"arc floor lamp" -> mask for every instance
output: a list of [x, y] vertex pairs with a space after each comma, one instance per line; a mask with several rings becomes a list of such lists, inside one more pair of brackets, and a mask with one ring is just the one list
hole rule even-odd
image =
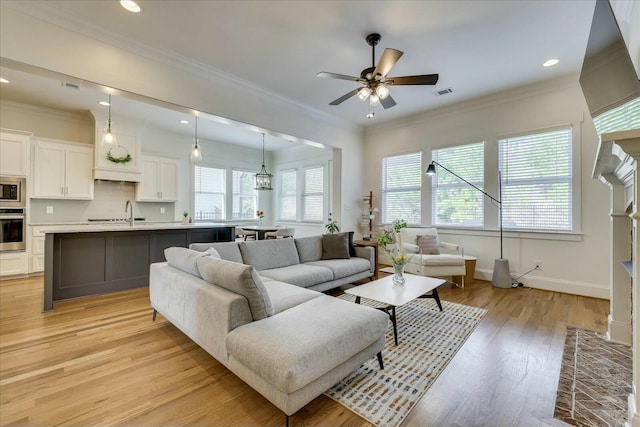
[[500, 171], [498, 172], [499, 176], [499, 189], [498, 200], [478, 187], [442, 165], [435, 161], [432, 161], [425, 172], [427, 175], [432, 176], [436, 174], [436, 165], [445, 170], [468, 185], [482, 193], [497, 204], [499, 211], [500, 250], [500, 258], [495, 259], [492, 280], [492, 285], [501, 288], [512, 288], [512, 283], [508, 260], [503, 257], [503, 233], [502, 210], [502, 184]]

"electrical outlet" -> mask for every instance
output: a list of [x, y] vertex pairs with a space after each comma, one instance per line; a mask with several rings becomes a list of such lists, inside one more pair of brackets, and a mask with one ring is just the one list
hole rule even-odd
[[52, 206], [46, 206], [46, 213], [49, 214], [53, 214], [54, 212], [54, 207]]
[[165, 213], [165, 208], [163, 207], [160, 208], [160, 213], [163, 214]]
[[542, 262], [540, 260], [536, 260], [534, 261], [535, 267], [535, 269], [538, 270], [542, 270]]

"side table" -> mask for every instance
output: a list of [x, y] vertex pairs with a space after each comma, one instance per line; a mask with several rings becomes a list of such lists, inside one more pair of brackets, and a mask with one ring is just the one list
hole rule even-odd
[[373, 240], [354, 240], [353, 243], [356, 246], [362, 246], [364, 247], [369, 246], [374, 248], [374, 254], [375, 262], [373, 279], [376, 280], [378, 279], [378, 245], [377, 241]]
[[[477, 257], [466, 255], [464, 256], [465, 264], [465, 285], [470, 284], [474, 282], [474, 277]], [[461, 282], [461, 276], [455, 276], [451, 279], [457, 283]]]

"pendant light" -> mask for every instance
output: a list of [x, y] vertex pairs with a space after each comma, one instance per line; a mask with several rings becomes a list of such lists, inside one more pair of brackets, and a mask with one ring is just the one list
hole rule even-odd
[[115, 136], [112, 132], [111, 125], [111, 95], [109, 95], [109, 99], [108, 103], [109, 107], [108, 112], [108, 127], [104, 131], [101, 142], [102, 145], [108, 147], [118, 147], [117, 141]]
[[191, 151], [190, 156], [190, 160], [192, 163], [196, 163], [202, 161], [202, 152], [200, 147], [199, 146], [198, 142], [197, 123], [197, 116], [195, 116], [195, 133], [194, 144]]
[[273, 175], [268, 173], [265, 167], [265, 135], [266, 134], [262, 133], [263, 150], [262, 151], [263, 157], [261, 170], [255, 175], [256, 183], [255, 190], [272, 190], [271, 179]]

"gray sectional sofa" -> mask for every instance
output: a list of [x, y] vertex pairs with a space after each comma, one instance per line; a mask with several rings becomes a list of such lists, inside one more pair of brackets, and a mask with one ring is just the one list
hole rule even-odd
[[[389, 317], [381, 311], [355, 304], [311, 290], [334, 287], [343, 282], [369, 276], [372, 261], [359, 257], [331, 260], [317, 259], [317, 239], [284, 239], [267, 241], [194, 245], [198, 249], [216, 247], [215, 251], [200, 252], [184, 248], [169, 248], [164, 252], [168, 262], [152, 264], [150, 268], [150, 297], [155, 316], [157, 311], [229, 369], [285, 413], [287, 418], [372, 357], [377, 355], [382, 369], [381, 351], [385, 344], [385, 335]], [[294, 284], [277, 279], [289, 278]], [[369, 251], [357, 251], [363, 256]], [[246, 265], [251, 260], [255, 265]]]

